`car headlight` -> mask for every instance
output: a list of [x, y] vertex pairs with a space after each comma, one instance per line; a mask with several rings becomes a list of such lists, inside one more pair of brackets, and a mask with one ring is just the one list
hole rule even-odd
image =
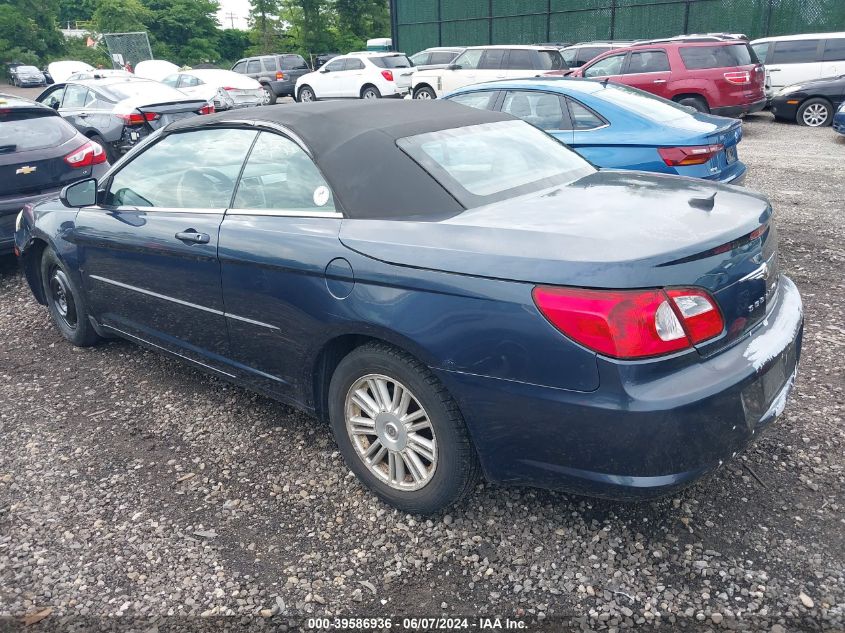
[[803, 90], [804, 86], [800, 84], [795, 84], [797, 85], [788, 86], [780, 90], [779, 95], [785, 95], [789, 94]]

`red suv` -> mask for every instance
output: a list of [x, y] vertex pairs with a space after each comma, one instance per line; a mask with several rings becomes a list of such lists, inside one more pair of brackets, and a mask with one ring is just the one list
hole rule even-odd
[[766, 106], [765, 87], [765, 71], [748, 43], [744, 41], [694, 41], [680, 40], [644, 43], [627, 48], [610, 51], [597, 57], [571, 74], [576, 77], [607, 79], [644, 90], [704, 112], [733, 117], [762, 110]]

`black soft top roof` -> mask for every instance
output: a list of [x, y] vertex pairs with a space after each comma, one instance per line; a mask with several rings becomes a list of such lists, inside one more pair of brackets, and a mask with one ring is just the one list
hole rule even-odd
[[427, 172], [397, 147], [397, 139], [434, 131], [514, 119], [511, 115], [472, 108], [448, 101], [432, 100], [380, 100], [347, 102], [340, 101], [281, 105], [232, 111], [180, 121], [168, 127], [168, 132], [238, 121], [244, 121], [282, 125], [302, 139], [329, 183], [347, 217], [370, 218], [447, 215], [460, 212], [464, 208]]

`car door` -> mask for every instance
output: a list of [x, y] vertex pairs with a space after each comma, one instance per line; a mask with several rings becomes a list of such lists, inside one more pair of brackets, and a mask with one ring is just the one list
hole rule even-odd
[[59, 111], [63, 99], [66, 86], [65, 84], [56, 84], [38, 97], [37, 101], [54, 109]]
[[845, 74], [845, 37], [838, 37], [836, 38], [830, 38], [825, 41], [822, 58], [822, 62], [821, 77], [835, 77]]
[[468, 49], [455, 60], [453, 65], [448, 68], [441, 71], [442, 82], [439, 90], [439, 94], [446, 94], [460, 87], [478, 82], [478, 66], [485, 49]]
[[507, 63], [508, 49], [492, 48], [484, 50], [479, 62], [477, 70], [471, 83], [479, 83], [507, 78], [508, 76]]
[[366, 69], [365, 64], [361, 59], [351, 58], [347, 58], [344, 69], [337, 74], [340, 78], [338, 83], [339, 89], [339, 96], [349, 98], [359, 98], [365, 79]]
[[84, 287], [92, 312], [104, 326], [220, 370], [229, 349], [217, 251], [218, 233], [225, 209], [229, 206], [240, 170], [257, 133], [253, 128], [205, 128], [169, 133], [148, 145], [101, 184], [100, 204], [79, 210], [72, 240], [79, 248]]
[[331, 190], [308, 154], [293, 140], [276, 132], [262, 131], [251, 152], [238, 185], [232, 208], [227, 211], [220, 229], [219, 253], [224, 304], [238, 314], [227, 314], [232, 359], [250, 371], [254, 380], [267, 389], [283, 396], [299, 392], [311, 370], [302, 366], [301, 360], [322, 329], [320, 322], [337, 307], [332, 305], [351, 291], [351, 270], [338, 239], [341, 217], [335, 206]]
[[94, 131], [105, 138], [107, 135], [106, 133], [113, 124], [112, 112], [116, 103], [94, 88], [89, 88], [87, 93], [83, 111], [79, 113], [79, 117], [85, 122], [85, 126], [92, 131]]
[[583, 67], [582, 76], [586, 78], [603, 79], [617, 82], [621, 80], [627, 55], [627, 52], [609, 55]]
[[260, 59], [256, 58], [248, 60], [246, 67], [246, 74], [252, 78], [256, 80], [260, 79], [262, 75], [262, 67]]
[[535, 59], [535, 51], [528, 49], [510, 49], [505, 63], [505, 69], [504, 76], [507, 78], [516, 78], [536, 75], [541, 73], [539, 70], [535, 70], [537, 63]]
[[571, 141], [567, 144], [584, 158], [602, 167], [619, 168], [630, 166], [627, 153], [624, 149], [626, 138], [613, 130], [607, 121], [598, 113], [576, 99], [567, 96], [565, 99], [569, 113], [569, 123], [571, 127]]
[[319, 98], [333, 98], [341, 95], [343, 81], [344, 77], [343, 73], [346, 65], [346, 58], [341, 58], [330, 61], [321, 68], [317, 76], [317, 80], [312, 87]]
[[78, 129], [84, 131], [88, 129], [86, 118], [85, 104], [88, 96], [88, 87], [79, 84], [67, 83], [61, 105], [58, 110], [62, 117], [69, 121]]
[[670, 62], [668, 56], [664, 50], [656, 49], [631, 52], [626, 63], [623, 74], [618, 81], [624, 84], [667, 98], [672, 97], [668, 85], [671, 78]]
[[788, 85], [809, 81], [820, 78], [822, 69], [821, 58], [824, 40], [818, 39], [802, 39], [800, 40], [782, 40], [774, 43], [770, 56], [771, 61], [767, 66], [767, 70], [771, 83], [771, 87], [774, 93]]

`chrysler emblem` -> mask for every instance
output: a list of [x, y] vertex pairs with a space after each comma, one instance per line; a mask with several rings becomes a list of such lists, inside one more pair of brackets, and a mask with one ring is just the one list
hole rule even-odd
[[36, 171], [38, 167], [30, 166], [22, 166], [15, 171], [16, 175], [27, 175], [32, 173]]
[[769, 269], [768, 264], [764, 262], [755, 270], [751, 273], [742, 278], [740, 281], [757, 280], [767, 280], [769, 276]]

